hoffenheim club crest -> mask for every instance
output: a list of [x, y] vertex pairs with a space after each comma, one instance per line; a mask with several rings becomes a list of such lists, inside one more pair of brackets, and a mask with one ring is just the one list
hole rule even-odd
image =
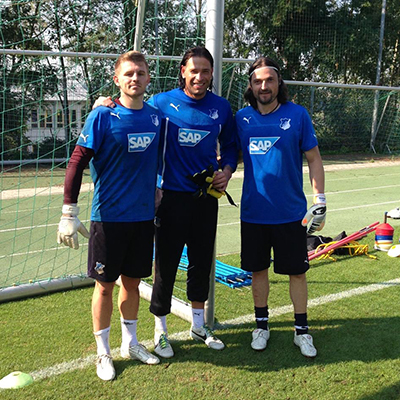
[[291, 119], [287, 118], [281, 118], [280, 128], [283, 130], [286, 130], [290, 128], [291, 127], [290, 123]]
[[218, 110], [216, 109], [212, 109], [208, 110], [210, 111], [209, 117], [213, 119], [214, 120], [216, 120], [219, 116], [218, 114]]
[[152, 114], [151, 117], [152, 123], [156, 126], [160, 125], [159, 124], [159, 120], [157, 115]]

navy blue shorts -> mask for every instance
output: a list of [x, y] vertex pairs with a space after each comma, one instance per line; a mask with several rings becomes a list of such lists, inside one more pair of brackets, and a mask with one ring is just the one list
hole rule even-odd
[[152, 271], [154, 233], [154, 226], [153, 219], [149, 221], [135, 222], [91, 222], [88, 255], [88, 276], [97, 280], [105, 282], [115, 282], [121, 274], [131, 278], [142, 278], [150, 276]]
[[252, 272], [258, 272], [269, 268], [271, 261], [271, 248], [273, 252], [274, 272], [278, 274], [293, 275], [298, 275], [306, 272], [309, 268], [307, 246], [307, 238], [306, 227], [301, 226], [301, 221], [275, 225], [247, 223], [241, 220], [241, 265], [242, 269]]

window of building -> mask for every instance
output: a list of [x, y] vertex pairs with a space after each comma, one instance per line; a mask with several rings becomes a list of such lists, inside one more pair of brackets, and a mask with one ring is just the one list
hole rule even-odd
[[38, 115], [37, 110], [32, 110], [31, 113], [31, 127], [33, 128], [37, 128], [38, 126]]
[[39, 114], [39, 124], [41, 128], [45, 128], [45, 124], [46, 118], [45, 112], [41, 110]]
[[56, 117], [57, 123], [57, 128], [62, 128], [64, 124], [63, 123], [63, 113], [61, 109], [59, 109], [58, 108]]
[[82, 107], [80, 111], [81, 111], [81, 127], [83, 127], [87, 116], [86, 114], [87, 112], [85, 107]]
[[52, 128], [53, 126], [53, 116], [50, 110], [46, 110], [46, 128]]
[[39, 126], [42, 128], [50, 128], [50, 130], [53, 126], [53, 117], [52, 113], [50, 109], [41, 109], [39, 115]]
[[74, 128], [78, 127], [77, 126], [77, 112], [74, 108], [72, 111], [71, 109], [71, 126]]

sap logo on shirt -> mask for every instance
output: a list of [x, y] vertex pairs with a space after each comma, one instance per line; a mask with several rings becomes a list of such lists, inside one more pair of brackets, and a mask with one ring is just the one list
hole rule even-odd
[[128, 152], [138, 152], [145, 151], [149, 146], [152, 142], [156, 134], [151, 132], [147, 133], [133, 134], [128, 134]]
[[209, 131], [196, 130], [190, 129], [180, 128], [178, 134], [178, 141], [181, 146], [185, 146], [194, 147], [210, 133]]
[[281, 137], [251, 137], [249, 140], [249, 153], [253, 155], [266, 154], [275, 144], [280, 138]]

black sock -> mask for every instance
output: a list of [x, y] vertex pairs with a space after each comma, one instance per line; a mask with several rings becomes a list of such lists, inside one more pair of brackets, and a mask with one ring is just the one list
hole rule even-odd
[[262, 329], [267, 330], [268, 328], [268, 314], [269, 316], [268, 310], [268, 306], [264, 307], [254, 307], [255, 312], [255, 316], [257, 327], [257, 329]]
[[299, 335], [308, 333], [308, 326], [307, 317], [307, 313], [297, 314], [295, 312], [294, 316], [295, 318], [295, 322], [294, 324], [296, 331], [297, 334]]

